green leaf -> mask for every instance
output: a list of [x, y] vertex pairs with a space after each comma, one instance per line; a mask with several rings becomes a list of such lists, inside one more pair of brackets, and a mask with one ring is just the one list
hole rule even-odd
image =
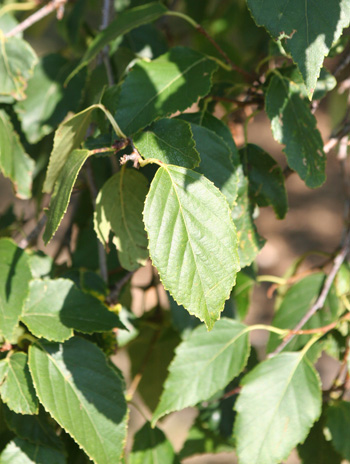
[[171, 412], [180, 410], [186, 407], [195, 405], [201, 401], [209, 399], [214, 393], [223, 388], [242, 371], [246, 364], [250, 348], [248, 335], [245, 325], [229, 319], [220, 319], [209, 334], [203, 326], [198, 327], [177, 347], [175, 357], [169, 368], [169, 375], [165, 383], [163, 394], [152, 419], [153, 425], [161, 417]]
[[261, 148], [253, 144], [249, 144], [240, 150], [241, 157], [244, 165], [246, 166], [247, 174], [249, 181], [249, 195], [253, 202], [263, 207], [270, 205], [274, 208], [275, 213], [278, 219], [283, 219], [287, 212], [288, 207], [287, 200], [287, 195], [285, 187], [284, 178], [282, 170], [275, 160]]
[[85, 73], [80, 73], [65, 89], [63, 84], [68, 74], [72, 67], [70, 62], [62, 56], [58, 54], [50, 54], [43, 57], [35, 67], [33, 76], [29, 79], [26, 93], [28, 98], [17, 103], [14, 108], [21, 122], [22, 129], [25, 134], [28, 141], [33, 144], [39, 141], [46, 135], [52, 132], [57, 126], [67, 115], [69, 111], [76, 111], [78, 105], [80, 100], [85, 81]]
[[239, 181], [238, 186], [238, 194], [236, 203], [232, 210], [232, 217], [236, 227], [239, 245], [238, 250], [241, 268], [248, 266], [252, 263], [264, 245], [265, 241], [257, 232], [253, 219], [254, 207], [249, 197], [249, 185], [248, 178], [243, 173], [242, 165], [237, 171]]
[[265, 27], [274, 39], [285, 39], [285, 48], [291, 54], [294, 61], [298, 66], [303, 76], [309, 97], [313, 94], [323, 61], [332, 46], [340, 37], [343, 29], [349, 25], [350, 19], [350, 6], [348, 0], [320, 0], [316, 2], [309, 0], [296, 0], [292, 3], [287, 0], [281, 0], [277, 3], [273, 0], [247, 0], [248, 6], [257, 24]]
[[63, 445], [60, 439], [56, 434], [56, 431], [53, 427], [49, 419], [48, 414], [44, 412], [42, 408], [39, 409], [39, 414], [35, 415], [27, 415], [17, 414], [10, 410], [8, 407], [4, 406], [3, 410], [6, 423], [10, 430], [11, 430], [20, 438], [27, 440], [32, 443], [47, 446], [61, 450]]
[[251, 297], [253, 289], [255, 283], [254, 279], [243, 271], [242, 271], [237, 274], [236, 284], [233, 291], [237, 315], [236, 318], [239, 320], [243, 320], [246, 316], [250, 307], [251, 301]]
[[332, 443], [334, 447], [345, 459], [350, 460], [350, 413], [350, 403], [346, 401], [339, 401], [327, 408], [327, 419], [326, 424], [331, 434], [332, 438]]
[[64, 453], [53, 448], [41, 445], [31, 443], [25, 440], [18, 438], [16, 438], [10, 442], [3, 451], [0, 456], [0, 464], [48, 464], [46, 463], [55, 464], [66, 464], [66, 458]]
[[220, 189], [227, 199], [230, 207], [233, 205], [237, 196], [238, 182], [236, 171], [231, 158], [231, 151], [228, 146], [220, 136], [205, 127], [191, 123], [191, 127], [198, 152], [200, 156], [200, 165], [196, 170], [204, 175], [213, 182], [216, 187]]
[[65, 213], [67, 210], [70, 199], [71, 193], [80, 170], [86, 160], [92, 153], [87, 150], [74, 150], [70, 154], [58, 176], [50, 202], [46, 227], [43, 235], [43, 239], [46, 245], [50, 241], [57, 230]]
[[[276, 327], [283, 329], [293, 329], [305, 314], [319, 295], [325, 280], [325, 273], [316, 273], [306, 277], [295, 284], [287, 291], [274, 317], [272, 324]], [[334, 288], [332, 288], [325, 303], [324, 307], [316, 312], [303, 327], [303, 329], [312, 329], [326, 325], [334, 321], [338, 315], [338, 301], [334, 293]], [[311, 336], [309, 335], [299, 335], [291, 341], [285, 349], [295, 351], [304, 346]], [[282, 342], [277, 334], [271, 334], [268, 343], [267, 347], [268, 353], [272, 351]]]
[[73, 329], [85, 333], [103, 332], [118, 327], [123, 327], [117, 315], [107, 309], [107, 307], [96, 298], [78, 289], [70, 279], [57, 279], [55, 280], [33, 280], [30, 284], [30, 291], [22, 312], [21, 319], [35, 336], [41, 338], [45, 338], [48, 340], [62, 342], [73, 336]]
[[126, 169], [123, 167], [120, 171], [111, 177], [104, 185], [97, 196], [96, 203], [96, 210], [94, 216], [94, 227], [98, 237], [104, 246], [108, 246], [110, 230], [115, 234], [113, 241], [117, 247], [119, 260], [122, 267], [130, 271], [135, 270], [146, 263], [148, 257], [147, 238], [142, 218], [142, 212], [146, 195], [149, 187], [147, 179], [139, 172], [134, 169]]
[[164, 284], [176, 301], [201, 320], [211, 329], [221, 312], [235, 282], [235, 276], [239, 269], [236, 232], [230, 216], [230, 211], [224, 196], [203, 176], [187, 169], [170, 165], [160, 167], [153, 180], [145, 203], [144, 216], [145, 226], [148, 233], [150, 254]]
[[74, 337], [63, 344], [40, 344], [32, 345], [29, 350], [29, 365], [37, 394], [44, 407], [51, 415], [72, 437], [96, 464], [108, 464], [112, 462], [119, 462], [124, 447], [126, 432], [127, 409], [120, 377], [109, 366], [104, 355], [96, 345], [78, 337]]
[[154, 464], [158, 463], [165, 464], [179, 464], [179, 461], [175, 454], [171, 443], [159, 428], [152, 428], [149, 422], [146, 422], [142, 428], [135, 434], [133, 447], [129, 455], [129, 464]]
[[189, 168], [193, 168], [199, 165], [200, 160], [199, 155], [195, 147], [195, 143], [192, 137], [192, 132], [188, 123], [178, 119], [170, 119], [164, 118], [154, 123], [146, 130], [136, 135], [133, 140], [134, 144], [144, 159], [155, 158], [166, 164], [172, 164]]
[[106, 29], [99, 33], [91, 43], [88, 49], [84, 55], [79, 65], [71, 74], [68, 79], [71, 79], [78, 71], [89, 63], [101, 51], [113, 40], [142, 25], [156, 20], [164, 14], [167, 10], [165, 6], [157, 2], [152, 2], [145, 5], [133, 8], [119, 14], [118, 13], [118, 18], [111, 22]]
[[45, 182], [42, 190], [47, 193], [51, 193], [54, 187], [60, 173], [67, 162], [73, 150], [79, 148], [86, 135], [87, 128], [88, 128], [91, 121], [92, 112], [96, 109], [95, 105], [90, 107], [75, 115], [71, 118], [63, 122], [58, 128], [55, 134], [53, 149], [51, 154], [46, 176]]
[[234, 447], [231, 445], [219, 435], [210, 430], [198, 421], [196, 421], [194, 425], [190, 429], [183, 447], [179, 453], [182, 460], [183, 459], [194, 455], [210, 453], [210, 454], [225, 452], [230, 452], [234, 451]]
[[35, 164], [33, 160], [26, 154], [18, 135], [14, 130], [13, 126], [9, 117], [4, 110], [0, 110], [0, 169], [2, 173], [12, 181], [16, 194], [19, 198], [26, 199], [31, 197], [32, 176]]
[[6, 358], [7, 366], [7, 370], [4, 382], [1, 384], [0, 391], [1, 398], [8, 406], [13, 411], [20, 414], [37, 414], [38, 410], [38, 402], [30, 375], [27, 363], [27, 355], [22, 352], [17, 352]]
[[272, 132], [275, 139], [280, 143], [285, 144], [284, 151], [287, 157], [288, 166], [299, 174], [300, 178], [305, 181], [306, 185], [311, 188], [319, 187], [325, 180], [325, 168], [326, 158], [323, 148], [323, 144], [321, 136], [316, 127], [316, 119], [312, 114], [308, 105], [299, 95], [299, 90], [298, 86], [287, 79], [279, 75], [274, 75], [269, 84], [266, 95], [266, 112], [271, 121]]
[[[128, 353], [131, 363], [131, 374], [133, 379], [142, 370], [142, 377], [138, 387], [138, 391], [149, 408], [154, 411], [159, 401], [160, 396], [162, 392], [164, 382], [167, 376], [167, 369], [174, 355], [174, 351], [180, 340], [178, 334], [170, 327], [162, 329], [150, 326], [146, 323], [140, 330], [140, 335], [128, 346]], [[145, 356], [139, 354], [145, 352], [145, 347], [152, 347], [152, 349], [147, 357], [147, 363], [144, 362]]]
[[323, 413], [320, 420], [315, 423], [305, 441], [305, 442], [298, 446], [298, 453], [303, 464], [341, 464], [342, 460], [341, 456], [336, 452], [332, 445], [332, 442], [325, 437], [325, 418]]
[[29, 264], [33, 278], [38, 278], [47, 277], [51, 273], [53, 265], [53, 260], [51, 256], [47, 255], [41, 251], [35, 251], [31, 250], [27, 251]]
[[206, 56], [187, 48], [181, 47], [176, 47], [151, 62], [138, 62], [127, 76], [122, 86], [116, 116], [117, 122], [124, 133], [130, 135], [143, 128], [155, 120], [178, 111], [183, 111], [197, 101], [198, 97], [204, 96], [209, 92], [211, 85], [211, 76], [217, 68], [217, 64]]
[[242, 379], [243, 387], [234, 408], [238, 412], [234, 429], [237, 445], [237, 452], [240, 464], [277, 464], [286, 458], [294, 447], [305, 439], [312, 425], [320, 417], [322, 400], [319, 376], [313, 367], [302, 353], [282, 353], [261, 363]]
[[34, 51], [28, 43], [20, 38], [15, 37], [7, 38], [0, 32], [0, 45], [1, 49], [0, 58], [0, 95], [11, 96], [17, 100], [22, 100], [26, 98], [25, 91], [28, 79], [32, 76], [34, 67], [37, 61], [37, 57]]
[[18, 319], [21, 313], [23, 304], [28, 293], [31, 274], [28, 262], [28, 256], [9, 239], [4, 238], [0, 240], [0, 336], [13, 343], [17, 341], [14, 334], [15, 330], [18, 325]]

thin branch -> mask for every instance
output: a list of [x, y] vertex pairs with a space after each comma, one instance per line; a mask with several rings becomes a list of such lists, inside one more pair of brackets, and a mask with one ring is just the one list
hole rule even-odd
[[37, 224], [29, 234], [18, 243], [18, 246], [23, 249], [27, 248], [31, 243], [37, 239], [42, 230], [46, 223], [47, 219], [47, 217], [45, 213], [41, 218]]
[[119, 295], [124, 285], [130, 280], [133, 275], [135, 271], [130, 271], [117, 282], [113, 287], [106, 299], [106, 303], [111, 306], [117, 304], [119, 297]]
[[262, 103], [264, 99], [257, 98], [253, 98], [249, 100], [244, 101], [236, 99], [223, 96], [219, 96], [209, 95], [205, 98], [211, 99], [215, 101], [221, 101], [235, 104], [239, 107], [244, 107], [254, 105], [258, 105]]
[[5, 34], [5, 37], [8, 38], [12, 37], [25, 30], [48, 15], [56, 10], [57, 14], [57, 19], [62, 19], [64, 11], [64, 7], [68, 0], [52, 0], [52, 1], [24, 20], [11, 30]]
[[321, 292], [315, 303], [311, 307], [304, 316], [294, 328], [291, 334], [287, 336], [284, 340], [276, 349], [270, 356], [276, 355], [282, 351], [290, 342], [296, 335], [296, 334], [315, 313], [324, 306], [327, 297], [330, 290], [335, 277], [348, 254], [350, 249], [350, 231], [349, 228], [343, 245], [339, 252], [336, 256], [333, 262], [333, 266], [327, 277], [325, 281]]

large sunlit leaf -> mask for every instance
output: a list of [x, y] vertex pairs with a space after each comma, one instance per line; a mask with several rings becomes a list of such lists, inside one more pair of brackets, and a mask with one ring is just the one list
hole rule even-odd
[[223, 309], [225, 300], [229, 297], [239, 266], [236, 231], [232, 221], [228, 204], [225, 198], [213, 184], [200, 174], [184, 168], [170, 165], [160, 167], [153, 180], [145, 204], [144, 219], [149, 238], [149, 247], [152, 260], [159, 272], [163, 283], [178, 303], [183, 305], [188, 311], [206, 323], [207, 327], [211, 329]]
[[77, 177], [81, 168], [86, 160], [92, 153], [88, 150], [74, 150], [69, 156], [58, 176], [50, 202], [46, 227], [43, 235], [43, 239], [46, 245], [51, 240], [61, 222], [63, 217], [67, 210], [73, 188]]
[[248, 334], [245, 330], [246, 326], [233, 320], [222, 319], [215, 324], [214, 328], [209, 334], [203, 325], [195, 329], [177, 348], [175, 352], [175, 357], [169, 368], [169, 375], [165, 383], [164, 390], [159, 404], [153, 416], [152, 422], [154, 423], [165, 414], [195, 405], [201, 401], [208, 399], [219, 390], [223, 388], [242, 371], [247, 361], [250, 349]]
[[124, 167], [104, 184], [97, 197], [96, 202], [96, 210], [94, 216], [94, 227], [98, 237], [105, 246], [108, 246], [110, 230], [115, 234], [113, 240], [117, 248], [119, 260], [123, 268], [132, 271], [145, 264], [148, 257], [147, 238], [142, 218], [142, 214], [145, 198], [149, 188], [147, 179], [139, 172], [133, 169], [126, 169]]
[[79, 65], [69, 77], [72, 78], [81, 68], [85, 66], [107, 45], [118, 37], [125, 34], [135, 28], [156, 20], [164, 14], [167, 10], [165, 6], [158, 2], [153, 2], [133, 8], [119, 14], [117, 18], [108, 25], [108, 27], [99, 33], [90, 44]]
[[2, 173], [12, 181], [16, 194], [19, 198], [26, 199], [31, 197], [32, 174], [33, 174], [35, 163], [25, 152], [24, 148], [21, 143], [18, 135], [14, 130], [13, 126], [9, 117], [4, 110], [0, 110], [0, 169]]
[[126, 432], [127, 408], [123, 393], [123, 385], [120, 378], [108, 364], [104, 355], [96, 345], [81, 338], [75, 337], [62, 344], [53, 343], [32, 345], [29, 350], [29, 365], [38, 397], [45, 408], [51, 415], [74, 439], [79, 445], [96, 464], [109, 464], [113, 462], [119, 462], [124, 448]]
[[249, 195], [253, 202], [261, 206], [266, 206], [271, 205], [275, 212], [277, 218], [282, 219], [285, 217], [288, 207], [287, 202], [287, 195], [285, 187], [284, 178], [282, 170], [275, 160], [261, 148], [253, 144], [247, 144], [240, 152], [243, 164], [246, 168], [247, 174], [249, 181]]
[[47, 463], [56, 464], [66, 464], [66, 457], [63, 452], [51, 447], [30, 443], [29, 441], [18, 438], [13, 439], [15, 440], [10, 441], [0, 455], [0, 464], [43, 464]]
[[321, 413], [322, 400], [319, 376], [314, 368], [303, 355], [303, 353], [282, 353], [261, 363], [242, 379], [243, 387], [235, 405], [237, 413], [234, 430], [237, 446], [237, 452], [240, 464], [278, 464], [288, 456], [293, 448], [304, 440], [313, 424], [317, 420]]
[[271, 121], [272, 132], [275, 139], [280, 143], [285, 145], [284, 151], [287, 157], [288, 166], [299, 174], [300, 178], [305, 181], [306, 185], [311, 188], [319, 187], [325, 180], [325, 170], [326, 156], [323, 150], [323, 144], [321, 136], [316, 126], [316, 120], [314, 116], [311, 112], [307, 102], [300, 97], [298, 86], [287, 79], [279, 75], [274, 75], [269, 84], [266, 95], [266, 112]]
[[101, 332], [110, 330], [116, 327], [123, 327], [117, 315], [107, 309], [107, 307], [96, 298], [78, 289], [72, 281], [68, 279], [56, 279], [54, 280], [33, 280], [30, 284], [29, 294], [24, 306], [20, 319], [36, 337], [42, 337], [48, 340], [61, 342], [73, 336], [73, 329], [85, 333]]
[[21, 122], [22, 129], [30, 143], [36, 143], [47, 134], [51, 133], [70, 111], [76, 111], [78, 104], [79, 104], [84, 86], [86, 74], [81, 73], [65, 87], [63, 85], [64, 81], [72, 67], [70, 62], [62, 56], [58, 54], [50, 54], [42, 57], [40, 61], [35, 67], [33, 76], [29, 79], [26, 94], [26, 99], [17, 103], [14, 108]]
[[193, 168], [199, 165], [200, 159], [193, 140], [191, 128], [187, 122], [177, 119], [170, 119], [164, 118], [154, 123], [146, 130], [135, 136], [133, 140], [135, 145], [143, 158], [155, 158], [167, 164], [172, 164], [189, 168]]
[[20, 38], [16, 37], [6, 38], [0, 30], [0, 95], [11, 96], [17, 100], [22, 100], [26, 97], [25, 92], [28, 79], [32, 76], [34, 67], [37, 61], [37, 57], [34, 51], [28, 43]]
[[179, 461], [174, 452], [173, 446], [162, 431], [158, 428], [151, 428], [150, 423], [146, 422], [144, 426], [135, 434], [133, 447], [129, 455], [128, 463], [131, 464], [179, 464]]
[[211, 85], [211, 76], [218, 66], [215, 62], [199, 52], [183, 47], [175, 47], [165, 54], [150, 62], [138, 62], [127, 76], [122, 86], [116, 114], [117, 122], [124, 133], [130, 135], [143, 128], [155, 120], [168, 115], [177, 111], [183, 111], [197, 101], [198, 97], [204, 96], [209, 92]]
[[281, 38], [285, 47], [291, 54], [295, 62], [298, 66], [303, 76], [309, 96], [313, 94], [324, 58], [328, 54], [331, 47], [341, 35], [344, 28], [348, 26], [350, 21], [350, 5], [348, 0], [320, 0], [316, 2], [312, 0], [295, 0], [291, 2], [287, 0], [279, 0], [276, 4], [276, 0], [247, 0], [248, 6], [258, 25], [264, 26], [275, 39]]
[[10, 409], [19, 414], [36, 414], [38, 411], [38, 402], [30, 375], [27, 363], [27, 354], [21, 352], [17, 352], [6, 358], [7, 370], [5, 378], [0, 387], [0, 396]]
[[31, 276], [30, 268], [28, 262], [28, 256], [9, 239], [1, 239], [0, 242], [0, 335], [11, 342], [15, 342], [14, 336], [14, 332], [18, 324], [18, 319], [21, 313], [23, 304], [28, 293]]

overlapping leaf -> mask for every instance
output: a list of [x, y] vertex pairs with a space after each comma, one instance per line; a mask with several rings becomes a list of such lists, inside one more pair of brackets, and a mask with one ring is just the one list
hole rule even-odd
[[350, 451], [349, 430], [350, 420], [350, 403], [346, 401], [340, 401], [328, 407], [327, 414], [327, 420], [326, 424], [331, 434], [332, 439], [332, 443], [334, 447], [345, 459], [350, 460]]
[[29, 79], [26, 91], [27, 96], [25, 100], [18, 102], [14, 107], [21, 122], [22, 129], [30, 143], [36, 143], [43, 137], [52, 132], [71, 110], [75, 112], [80, 101], [85, 79], [85, 73], [80, 73], [65, 89], [63, 86], [64, 81], [70, 69], [72, 68], [71, 63], [62, 56], [58, 54], [51, 54], [43, 57], [35, 67], [33, 76]]
[[47, 463], [62, 464], [66, 464], [66, 458], [64, 453], [54, 448], [37, 444], [34, 444], [19, 438], [15, 438], [14, 440], [10, 441], [0, 455], [0, 464], [42, 464]]
[[25, 41], [20, 38], [15, 37], [7, 38], [0, 32], [0, 95], [7, 96], [11, 96], [17, 100], [23, 100], [26, 96], [25, 91], [28, 79], [32, 76], [34, 67], [37, 61], [37, 57], [31, 46]]
[[125, 444], [127, 412], [126, 404], [123, 394], [123, 387], [121, 379], [108, 364], [104, 355], [96, 345], [77, 336], [60, 345], [55, 343], [38, 345], [31, 345], [29, 352], [29, 365], [38, 397], [45, 408], [51, 415], [74, 439], [79, 445], [96, 464], [108, 464], [112, 462], [119, 462]]
[[201, 401], [208, 399], [219, 390], [223, 388], [242, 371], [247, 361], [249, 353], [249, 341], [245, 325], [229, 319], [220, 319], [209, 334], [202, 325], [194, 330], [178, 347], [174, 359], [169, 368], [169, 373], [160, 402], [153, 416], [152, 422], [154, 423], [165, 414], [195, 405]]
[[287, 79], [279, 75], [274, 75], [271, 80], [266, 93], [266, 112], [271, 121], [272, 132], [275, 139], [280, 143], [285, 145], [284, 151], [287, 157], [288, 165], [299, 174], [300, 178], [304, 180], [307, 186], [312, 188], [319, 187], [325, 180], [325, 169], [326, 157], [324, 152], [322, 139], [316, 125], [316, 119], [311, 113], [309, 106], [298, 94], [298, 87]]
[[208, 328], [211, 329], [221, 312], [235, 282], [235, 276], [239, 268], [236, 232], [230, 216], [230, 211], [226, 200], [217, 188], [201, 174], [183, 168], [170, 165], [160, 167], [153, 180], [145, 204], [144, 219], [149, 238], [149, 247], [152, 260], [159, 272], [163, 283], [178, 303], [183, 305], [189, 312], [205, 322]]
[[48, 340], [61, 342], [73, 336], [73, 329], [85, 333], [101, 332], [110, 330], [116, 327], [123, 327], [117, 315], [110, 311], [96, 298], [78, 289], [70, 279], [56, 279], [54, 280], [33, 280], [30, 284], [30, 290], [21, 315], [21, 319], [36, 337], [42, 337]]
[[151, 428], [150, 423], [146, 422], [144, 426], [135, 434], [133, 447], [129, 456], [129, 464], [154, 464], [158, 463], [167, 464], [179, 464], [179, 460], [176, 456], [171, 443], [159, 428]]
[[79, 65], [69, 77], [72, 78], [81, 68], [85, 66], [107, 45], [113, 40], [120, 36], [125, 34], [133, 29], [150, 22], [154, 21], [163, 15], [167, 10], [165, 6], [158, 2], [150, 2], [150, 3], [130, 9], [122, 13], [118, 14], [118, 18], [111, 22], [108, 27], [99, 33], [91, 43], [88, 48]]
[[136, 135], [133, 140], [135, 145], [143, 158], [155, 158], [167, 164], [172, 164], [189, 168], [193, 168], [199, 165], [200, 159], [193, 140], [190, 126], [187, 122], [177, 119], [170, 119], [164, 118], [152, 124], [150, 128]]
[[38, 402], [30, 375], [27, 363], [27, 355], [22, 352], [17, 352], [6, 358], [3, 362], [6, 366], [6, 371], [5, 378], [1, 384], [0, 389], [0, 395], [2, 399], [8, 406], [13, 411], [20, 414], [36, 414], [38, 411]]
[[125, 134], [130, 135], [143, 128], [155, 120], [175, 112], [184, 110], [196, 102], [198, 98], [207, 94], [211, 86], [211, 77], [217, 66], [215, 62], [200, 53], [184, 47], [176, 47], [151, 62], [143, 62], [136, 64], [125, 80], [122, 86], [116, 114], [116, 119], [120, 127]]
[[344, 28], [350, 24], [350, 3], [346, 0], [320, 0], [316, 2], [309, 0], [296, 0], [292, 2], [288, 0], [281, 0], [277, 3], [273, 0], [247, 0], [248, 6], [258, 25], [264, 26], [275, 39], [280, 38], [285, 40], [284, 45], [286, 50], [290, 52], [302, 73], [309, 96], [312, 96], [324, 58], [328, 54], [331, 47], [339, 38]]
[[18, 319], [21, 313], [22, 307], [29, 290], [29, 282], [32, 278], [29, 266], [27, 255], [9, 239], [1, 239], [0, 242], [0, 335], [11, 342], [15, 342], [14, 336], [14, 332], [18, 324]]
[[246, 168], [249, 181], [249, 194], [253, 201], [260, 206], [266, 206], [271, 205], [274, 209], [276, 216], [280, 219], [284, 218], [288, 208], [287, 201], [287, 196], [284, 182], [284, 178], [282, 170], [275, 160], [261, 148], [253, 144], [249, 144], [240, 150], [242, 160]]
[[242, 382], [243, 387], [234, 408], [238, 412], [234, 429], [237, 445], [237, 453], [240, 464], [277, 464], [286, 458], [294, 447], [305, 439], [311, 427], [320, 415], [322, 402], [319, 376], [316, 371], [302, 353], [282, 353], [260, 364], [245, 376]]
[[30, 198], [31, 196], [32, 175], [34, 170], [34, 161], [26, 154], [18, 136], [14, 129], [9, 117], [4, 110], [0, 110], [0, 169], [5, 176], [11, 179], [18, 197], [24, 199]]
[[132, 271], [145, 264], [148, 257], [147, 238], [142, 218], [142, 212], [146, 195], [148, 191], [148, 183], [145, 177], [139, 172], [135, 170], [123, 168], [108, 180], [101, 189], [96, 200], [96, 210], [94, 216], [94, 227], [98, 237], [105, 246], [107, 246], [111, 229], [115, 235], [113, 240], [118, 250], [118, 255], [120, 263], [126, 270]]
[[51, 239], [59, 226], [64, 215], [67, 210], [74, 184], [81, 168], [85, 161], [91, 154], [91, 152], [87, 150], [77, 150], [72, 151], [67, 159], [58, 176], [50, 202], [47, 222], [43, 237], [45, 244], [47, 244]]

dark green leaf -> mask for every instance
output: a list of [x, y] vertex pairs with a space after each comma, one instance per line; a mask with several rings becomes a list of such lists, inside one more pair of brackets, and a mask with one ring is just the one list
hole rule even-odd
[[78, 105], [80, 101], [85, 79], [85, 74], [81, 73], [64, 88], [63, 84], [72, 66], [65, 58], [58, 54], [45, 55], [35, 67], [33, 76], [28, 80], [28, 86], [26, 90], [27, 98], [15, 105], [15, 109], [21, 122], [22, 129], [25, 134], [28, 141], [33, 144], [37, 142], [46, 135], [52, 132], [57, 126], [67, 115], [69, 111], [76, 111]]
[[275, 213], [278, 219], [283, 219], [287, 212], [288, 207], [287, 202], [287, 195], [284, 182], [284, 178], [282, 170], [275, 160], [261, 148], [253, 144], [249, 144], [240, 150], [242, 161], [246, 168], [249, 181], [249, 195], [253, 202], [263, 207], [270, 205], [274, 208]]
[[16, 438], [10, 442], [3, 451], [0, 456], [0, 464], [66, 464], [66, 458], [64, 454], [56, 449], [38, 444], [33, 444], [25, 440], [18, 438]]
[[2, 33], [0, 39], [1, 54], [0, 55], [0, 95], [11, 96], [17, 100], [22, 100], [26, 97], [25, 92], [28, 79], [32, 76], [34, 67], [37, 61], [37, 57], [34, 51], [29, 44], [29, 43], [17, 37], [6, 38]]
[[6, 358], [7, 370], [5, 378], [0, 387], [0, 394], [3, 401], [7, 404], [10, 409], [19, 414], [36, 414], [38, 411], [38, 402], [28, 368], [27, 361], [27, 355], [22, 352], [17, 352]]
[[281, 0], [277, 3], [273, 0], [247, 0], [248, 6], [258, 25], [264, 26], [270, 33], [274, 39], [285, 39], [285, 49], [290, 52], [293, 59], [297, 64], [303, 76], [309, 97], [313, 94], [323, 61], [332, 46], [338, 39], [342, 33], [343, 28], [348, 27], [350, 20], [350, 6], [347, 0], [320, 0], [316, 2], [309, 0], [296, 0], [292, 2], [288, 0]]
[[145, 225], [149, 236], [149, 247], [152, 260], [159, 272], [164, 285], [178, 303], [183, 305], [189, 312], [205, 322], [208, 328], [211, 329], [221, 312], [235, 282], [235, 275], [239, 268], [237, 249], [236, 231], [230, 216], [230, 211], [225, 197], [204, 176], [184, 168], [165, 165], [159, 168], [153, 180], [145, 203], [144, 216]]
[[155, 120], [168, 115], [177, 111], [183, 111], [197, 101], [198, 97], [206, 95], [211, 87], [211, 77], [217, 66], [214, 61], [199, 53], [190, 49], [182, 47], [175, 47], [165, 54], [151, 62], [143, 62], [136, 64], [132, 70], [127, 76], [122, 86], [116, 114], [117, 122], [124, 133], [130, 135], [143, 128]]
[[28, 262], [28, 256], [9, 239], [4, 238], [0, 240], [0, 335], [11, 342], [15, 342], [15, 330], [18, 325], [18, 319], [21, 313], [23, 304], [28, 293], [29, 287], [29, 282], [32, 278]]
[[129, 464], [154, 464], [158, 463], [165, 464], [179, 464], [179, 461], [175, 454], [171, 443], [170, 442], [159, 428], [151, 428], [150, 423], [146, 422], [144, 426], [135, 434], [133, 447], [129, 456]]
[[302, 353], [282, 353], [260, 364], [244, 377], [242, 383], [243, 387], [235, 405], [237, 416], [234, 429], [237, 445], [237, 452], [240, 464], [277, 464], [282, 460], [286, 459], [294, 447], [305, 439], [312, 425], [320, 417], [322, 401], [319, 376], [313, 367]]
[[113, 241], [117, 247], [119, 260], [122, 267], [130, 271], [135, 270], [146, 263], [148, 257], [147, 238], [142, 218], [142, 214], [145, 198], [149, 188], [147, 179], [139, 172], [133, 169], [126, 169], [123, 167], [119, 172], [114, 175], [105, 183], [96, 199], [96, 210], [94, 216], [94, 227], [98, 237], [105, 246], [108, 246], [110, 230], [115, 234]]
[[233, 291], [234, 293], [234, 299], [236, 307], [237, 317], [238, 320], [243, 320], [246, 316], [248, 312], [250, 306], [252, 293], [255, 282], [250, 276], [243, 271], [242, 271], [237, 274], [237, 279], [236, 284]]
[[108, 27], [98, 34], [89, 46], [79, 65], [69, 77], [70, 80], [81, 68], [85, 66], [106, 46], [112, 41], [118, 37], [125, 34], [133, 29], [150, 22], [154, 21], [163, 15], [167, 10], [163, 5], [157, 2], [153, 2], [131, 9], [124, 12], [120, 13], [116, 19], [110, 23]]
[[126, 431], [127, 410], [120, 377], [108, 365], [105, 357], [96, 345], [78, 337], [74, 337], [63, 344], [53, 344], [32, 345], [29, 350], [29, 364], [35, 388], [41, 403], [56, 421], [65, 429], [96, 464], [109, 464], [113, 462], [119, 462], [124, 447]]
[[74, 150], [69, 156], [61, 170], [55, 184], [54, 190], [50, 202], [47, 222], [43, 237], [45, 244], [47, 244], [52, 238], [60, 224], [63, 217], [67, 210], [72, 190], [79, 172], [87, 158], [91, 155], [91, 152], [87, 150]]
[[350, 460], [350, 403], [346, 401], [339, 401], [329, 407], [327, 411], [327, 419], [326, 424], [331, 434], [332, 439], [332, 443], [334, 447], [345, 459]]
[[54, 341], [63, 341], [73, 336], [73, 329], [85, 333], [103, 332], [118, 327], [123, 327], [117, 315], [107, 309], [107, 307], [96, 298], [79, 290], [70, 279], [57, 279], [55, 280], [33, 280], [30, 284], [30, 289], [29, 294], [22, 312], [21, 319], [36, 337], [42, 337]]
[[201, 401], [209, 399], [214, 393], [223, 388], [242, 371], [246, 364], [249, 353], [249, 340], [245, 325], [229, 319], [220, 319], [209, 334], [202, 325], [194, 330], [177, 348], [175, 357], [169, 368], [169, 375], [165, 383], [163, 394], [152, 419], [153, 424], [161, 417], [171, 412], [180, 410], [186, 407], [195, 405]]
[[2, 173], [12, 181], [16, 194], [19, 198], [26, 199], [31, 197], [32, 176], [34, 168], [34, 161], [26, 154], [18, 136], [14, 129], [9, 117], [4, 110], [0, 110], [0, 169]]
[[190, 126], [187, 122], [177, 119], [168, 119], [164, 118], [152, 124], [151, 127], [135, 136], [133, 140], [135, 145], [143, 158], [155, 158], [167, 164], [172, 164], [189, 168], [193, 168], [199, 165], [200, 159], [193, 140]]
[[280, 75], [274, 75], [269, 84], [266, 95], [266, 112], [271, 121], [271, 126], [274, 138], [280, 143], [285, 144], [284, 151], [287, 157], [287, 161], [290, 167], [297, 172], [302, 180], [304, 180], [307, 186], [312, 188], [319, 187], [325, 180], [325, 166], [326, 158], [323, 148], [323, 144], [321, 136], [316, 127], [316, 119], [312, 114], [308, 105], [299, 95], [299, 88], [293, 83]]

